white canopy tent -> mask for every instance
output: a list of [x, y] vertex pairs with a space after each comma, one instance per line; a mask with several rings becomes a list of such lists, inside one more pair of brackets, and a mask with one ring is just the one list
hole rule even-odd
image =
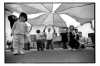
[[[71, 25], [75, 25], [73, 26], [78, 27], [79, 30], [83, 32], [84, 32], [81, 28], [82, 27], [85, 25], [86, 25], [88, 24], [84, 24], [89, 22], [87, 21], [91, 21], [94, 20], [94, 9], [95, 11], [94, 7], [95, 5], [94, 3], [58, 3], [59, 4], [60, 4], [59, 7], [54, 9], [53, 7], [56, 7], [57, 3], [15, 3], [11, 4], [13, 3], [5, 3], [5, 10], [11, 12], [11, 13], [17, 15], [17, 17], [20, 12], [24, 12], [28, 14], [28, 20], [29, 18], [28, 22], [33, 26], [34, 26], [32, 32], [31, 30], [31, 34], [33, 32], [34, 34], [34, 30], [37, 29], [37, 25], [38, 26], [43, 25], [53, 25], [57, 27], [66, 27]], [[89, 25], [88, 23], [89, 26], [86, 28], [89, 28], [89, 30], [85, 31], [86, 32], [93, 32], [93, 31], [90, 27], [90, 23]], [[41, 28], [42, 27], [38, 27], [40, 30]], [[7, 20], [8, 22], [7, 18], [7, 16], [5, 21]], [[79, 24], [82, 24], [83, 22], [83, 26]], [[83, 35], [87, 37], [87, 33], [86, 35]], [[6, 14], [5, 14], [6, 16], [8, 15]], [[90, 30], [92, 31], [89, 31]]]
[[94, 9], [95, 11], [94, 7], [95, 9], [95, 4], [93, 3], [77, 3], [79, 4], [74, 3], [70, 3], [66, 4], [67, 3], [62, 3], [62, 4], [55, 12], [62, 14], [66, 14], [70, 16], [76, 20], [81, 23], [93, 20], [94, 18]]

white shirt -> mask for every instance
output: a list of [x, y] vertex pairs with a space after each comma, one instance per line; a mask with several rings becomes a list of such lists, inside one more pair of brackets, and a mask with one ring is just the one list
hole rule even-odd
[[[54, 30], [52, 26], [48, 26], [50, 27], [47, 27], [45, 31], [46, 35], [46, 39], [49, 40], [53, 39], [53, 36]], [[50, 32], [48, 32], [48, 29], [50, 29]]]
[[53, 39], [53, 33], [46, 33], [46, 39], [49, 40]]
[[36, 38], [37, 40], [41, 40], [41, 34], [39, 32], [37, 35], [36, 33]]
[[18, 21], [14, 23], [12, 30], [12, 33], [15, 34], [27, 34], [28, 32], [27, 25], [23, 22], [19, 22], [19, 19]]

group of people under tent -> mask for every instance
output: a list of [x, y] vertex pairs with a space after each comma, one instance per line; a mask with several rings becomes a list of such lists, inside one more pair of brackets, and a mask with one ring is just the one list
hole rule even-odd
[[[9, 15], [11, 16], [8, 16], [8, 20], [10, 21], [11, 29], [12, 29], [11, 36], [13, 36], [12, 46], [11, 48], [13, 49], [13, 53], [14, 55], [21, 54], [25, 54], [25, 50], [23, 49], [25, 44], [25, 39], [26, 37], [29, 41], [29, 43], [31, 39], [29, 37], [29, 31], [27, 26], [25, 22], [27, 22], [27, 14], [23, 12], [21, 12], [19, 16], [19, 18], [17, 18], [13, 15], [14, 16]], [[69, 26], [71, 27], [62, 27], [62, 29], [65, 29], [65, 32], [61, 33], [60, 34], [62, 38], [61, 42], [63, 46], [62, 48], [65, 49], [75, 50], [77, 49], [84, 48], [88, 45], [86, 44], [91, 44], [93, 43], [90, 37], [86, 38], [85, 39], [82, 35], [82, 32], [78, 31], [78, 29], [77, 29], [72, 25]], [[53, 38], [57, 36], [57, 35], [54, 28], [52, 26], [49, 26], [45, 27], [45, 28], [43, 32], [40, 31], [42, 30], [36, 30], [36, 37], [37, 51], [43, 51], [45, 49], [47, 50], [52, 49], [52, 50], [54, 49], [53, 44]], [[8, 41], [8, 45], [10, 46], [10, 44]], [[46, 45], [45, 43], [46, 41]]]

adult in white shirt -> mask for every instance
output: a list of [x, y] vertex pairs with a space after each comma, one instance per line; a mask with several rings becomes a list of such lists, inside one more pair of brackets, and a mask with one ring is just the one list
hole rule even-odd
[[47, 26], [45, 30], [46, 38], [47, 42], [46, 49], [50, 49], [51, 46], [51, 49], [53, 49], [52, 40], [53, 40], [54, 28], [52, 26], [48, 26], [48, 28]]

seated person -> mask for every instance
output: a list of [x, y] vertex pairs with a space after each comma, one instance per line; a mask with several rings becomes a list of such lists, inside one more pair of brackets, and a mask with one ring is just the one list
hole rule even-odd
[[78, 29], [74, 29], [75, 33], [75, 39], [78, 40], [79, 40], [79, 34]]
[[82, 48], [82, 49], [86, 47], [87, 42], [85, 37], [82, 36], [82, 32], [78, 32], [79, 34], [79, 38], [80, 48]]
[[95, 48], [95, 33], [89, 33], [88, 36], [89, 40], [88, 38], [88, 44], [91, 44], [92, 47]]
[[87, 41], [87, 47], [93, 47], [94, 46], [92, 40], [90, 36], [88, 36]]

